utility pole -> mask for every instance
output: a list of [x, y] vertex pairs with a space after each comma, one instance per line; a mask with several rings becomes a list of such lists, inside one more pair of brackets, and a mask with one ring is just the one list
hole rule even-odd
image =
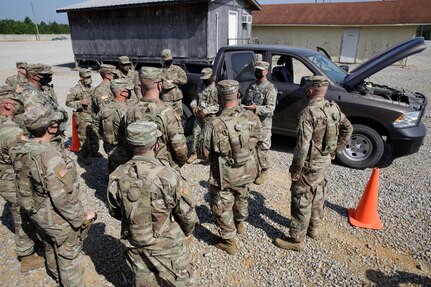
[[32, 3], [31, 1], [31, 6], [33, 14], [34, 21], [36, 28], [37, 35], [36, 36], [36, 40], [39, 41], [40, 41], [40, 39], [38, 27], [36, 18], [34, 8]]

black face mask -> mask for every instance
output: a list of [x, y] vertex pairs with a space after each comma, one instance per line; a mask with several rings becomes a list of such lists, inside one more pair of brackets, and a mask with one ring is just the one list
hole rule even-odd
[[263, 77], [263, 71], [259, 69], [256, 69], [254, 74], [257, 80], [258, 79], [262, 79]]
[[172, 64], [173, 60], [167, 60], [164, 62], [166, 66], [170, 66]]
[[210, 79], [207, 79], [203, 80], [203, 81], [205, 85], [205, 86], [209, 86], [212, 82], [212, 80]]
[[52, 76], [48, 75], [44, 76], [39, 80], [39, 82], [41, 86], [45, 86], [51, 82], [52, 80]]

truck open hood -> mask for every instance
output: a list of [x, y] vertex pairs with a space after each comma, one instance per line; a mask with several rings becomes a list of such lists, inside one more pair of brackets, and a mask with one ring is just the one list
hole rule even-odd
[[417, 37], [405, 41], [393, 47], [378, 54], [372, 58], [357, 67], [348, 75], [346, 77], [343, 82], [343, 86], [348, 87], [353, 87], [361, 82], [365, 79], [385, 68], [390, 65], [404, 58], [409, 56], [423, 51], [426, 47], [423, 37]]

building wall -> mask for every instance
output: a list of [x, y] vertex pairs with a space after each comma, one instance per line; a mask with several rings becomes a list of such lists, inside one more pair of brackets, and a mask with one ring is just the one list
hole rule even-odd
[[[330, 55], [334, 61], [339, 61], [343, 34], [343, 27], [316, 26], [253, 26], [252, 37], [256, 37], [261, 44], [278, 44], [304, 47], [315, 50], [317, 46], [324, 48]], [[370, 58], [380, 52], [404, 40], [414, 37], [417, 26], [364, 26], [360, 28], [356, 57], [356, 63], [360, 63]]]

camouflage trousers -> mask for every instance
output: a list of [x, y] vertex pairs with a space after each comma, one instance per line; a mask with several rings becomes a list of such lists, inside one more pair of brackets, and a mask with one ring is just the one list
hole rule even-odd
[[306, 177], [302, 175], [298, 181], [292, 182], [291, 191], [291, 220], [290, 237], [296, 241], [300, 242], [303, 241], [308, 230], [315, 230], [319, 227], [323, 218], [323, 213], [325, 197], [326, 180], [324, 179], [313, 187], [307, 183]]
[[271, 141], [272, 131], [271, 133], [272, 125], [272, 118], [270, 118], [268, 123], [268, 119], [262, 122], [262, 136], [263, 140], [261, 146], [257, 148], [257, 154], [259, 161], [260, 169], [265, 170], [269, 169], [269, 163], [268, 152], [271, 147]]
[[236, 231], [235, 222], [243, 222], [248, 216], [248, 209], [249, 187], [245, 186], [227, 188], [223, 190], [216, 186], [210, 185], [210, 204], [213, 215], [221, 237], [224, 239], [230, 239], [236, 237]]
[[99, 150], [99, 141], [98, 128], [97, 124], [92, 122], [93, 121], [88, 121], [82, 118], [78, 120], [79, 116], [77, 118], [77, 129], [81, 147], [80, 150], [83, 157], [89, 157], [93, 154], [97, 153]]
[[15, 234], [14, 238], [15, 242], [15, 249], [17, 256], [21, 257], [31, 255], [34, 251], [34, 242], [36, 235], [34, 225], [28, 215], [24, 210], [20, 208], [16, 198], [16, 187], [14, 181], [0, 180], [0, 184], [1, 188], [0, 195], [11, 205], [11, 209], [12, 217], [14, 224]]
[[188, 257], [188, 252], [184, 243], [179, 246], [158, 251], [152, 250], [148, 250], [144, 248], [130, 246], [130, 244], [126, 244], [127, 248], [125, 254], [126, 259], [129, 266], [136, 276], [136, 281], [135, 286], [140, 287], [154, 287], [159, 286], [158, 281], [157, 281], [159, 277], [168, 282], [172, 286], [182, 287], [183, 286], [194, 286], [195, 282], [194, 273], [191, 268]]
[[[83, 242], [79, 236], [81, 234], [69, 227], [68, 235], [65, 241], [59, 245], [53, 236], [47, 234], [44, 229], [40, 231], [40, 236], [44, 242], [45, 248], [45, 256], [47, 267], [52, 276], [59, 280], [61, 282], [60, 286], [68, 287], [81, 286], [85, 286], [83, 279], [83, 275], [84, 269], [82, 265], [81, 254]], [[59, 232], [64, 233], [64, 230], [56, 231], [51, 230], [51, 233]]]
[[183, 115], [183, 112], [182, 101], [183, 100], [179, 99], [178, 100], [164, 101], [165, 104], [171, 108], [172, 108], [179, 118], [180, 119], [182, 119]]
[[193, 132], [193, 140], [191, 153], [196, 153], [196, 148], [197, 142], [201, 133], [203, 128], [204, 128], [205, 124], [209, 122], [213, 119], [214, 119], [215, 115], [207, 115], [203, 120], [203, 121], [197, 118], [196, 117], [194, 121]]

